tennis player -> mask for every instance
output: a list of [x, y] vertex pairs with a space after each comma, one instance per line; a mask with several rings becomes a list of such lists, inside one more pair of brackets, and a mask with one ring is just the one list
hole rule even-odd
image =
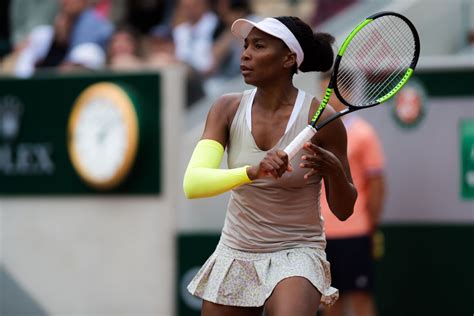
[[[298, 71], [327, 71], [333, 64], [332, 36], [322, 33], [314, 34], [309, 26], [296, 17], [267, 18], [257, 23], [242, 19], [236, 20], [232, 26], [233, 34], [245, 40], [241, 58], [241, 71], [246, 83], [257, 87], [251, 90], [221, 96], [210, 109], [202, 137], [196, 146], [187, 168], [183, 185], [187, 198], [199, 198], [212, 196], [231, 190], [224, 227], [216, 249], [188, 286], [188, 290], [194, 295], [203, 299], [202, 315], [261, 315], [264, 310], [267, 316], [284, 315], [314, 316], [320, 303], [331, 304], [338, 298], [338, 291], [330, 285], [330, 271], [325, 252], [326, 242], [320, 210], [320, 195], [323, 178], [330, 210], [341, 220], [345, 220], [352, 214], [357, 193], [352, 181], [346, 151], [346, 132], [341, 120], [336, 120], [316, 134], [312, 141], [306, 144], [290, 162], [283, 149], [308, 124], [319, 103], [314, 97], [293, 86], [292, 77]], [[219, 169], [225, 147], [227, 151], [228, 169]], [[323, 120], [335, 111], [329, 106], [322, 116]]]

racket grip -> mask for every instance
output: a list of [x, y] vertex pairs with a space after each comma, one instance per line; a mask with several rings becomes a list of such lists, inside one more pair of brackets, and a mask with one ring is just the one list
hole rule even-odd
[[309, 125], [308, 124], [293, 140], [284, 150], [287, 153], [289, 161], [290, 161], [303, 146], [306, 142], [307, 142], [316, 134], [317, 130], [313, 127]]

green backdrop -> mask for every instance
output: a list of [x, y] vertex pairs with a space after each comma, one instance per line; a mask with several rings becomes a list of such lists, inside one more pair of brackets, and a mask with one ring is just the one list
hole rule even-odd
[[[13, 103], [21, 103], [22, 111], [18, 122], [19, 128], [13, 138], [0, 137], [0, 162], [17, 164], [20, 157], [34, 166], [23, 172], [7, 172], [0, 167], [0, 194], [5, 196], [14, 195], [96, 194], [97, 192], [85, 185], [72, 167], [67, 151], [67, 136], [66, 129], [71, 109], [78, 95], [86, 88], [92, 84], [103, 81], [113, 82], [126, 86], [139, 114], [140, 130], [140, 142], [134, 167], [124, 183], [112, 191], [103, 194], [156, 194], [160, 193], [161, 173], [160, 144], [161, 127], [160, 120], [160, 77], [158, 73], [140, 74], [87, 74], [79, 76], [45, 76], [28, 79], [0, 78], [0, 124], [6, 124], [5, 116], [8, 108]], [[40, 165], [35, 153], [43, 157], [48, 156], [51, 163]], [[0, 126], [0, 130], [4, 130], [5, 126]]]

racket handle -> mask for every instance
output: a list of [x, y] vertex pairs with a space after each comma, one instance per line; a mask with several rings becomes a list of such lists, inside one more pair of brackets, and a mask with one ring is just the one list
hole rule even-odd
[[307, 125], [293, 140], [284, 150], [287, 154], [290, 161], [303, 146], [306, 142], [307, 142], [316, 134], [317, 130], [313, 127], [311, 125]]

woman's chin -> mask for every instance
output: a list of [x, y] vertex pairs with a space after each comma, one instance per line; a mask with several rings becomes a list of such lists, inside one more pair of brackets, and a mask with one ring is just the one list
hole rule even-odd
[[243, 76], [243, 79], [245, 83], [250, 85], [254, 85], [255, 82], [248, 76]]

